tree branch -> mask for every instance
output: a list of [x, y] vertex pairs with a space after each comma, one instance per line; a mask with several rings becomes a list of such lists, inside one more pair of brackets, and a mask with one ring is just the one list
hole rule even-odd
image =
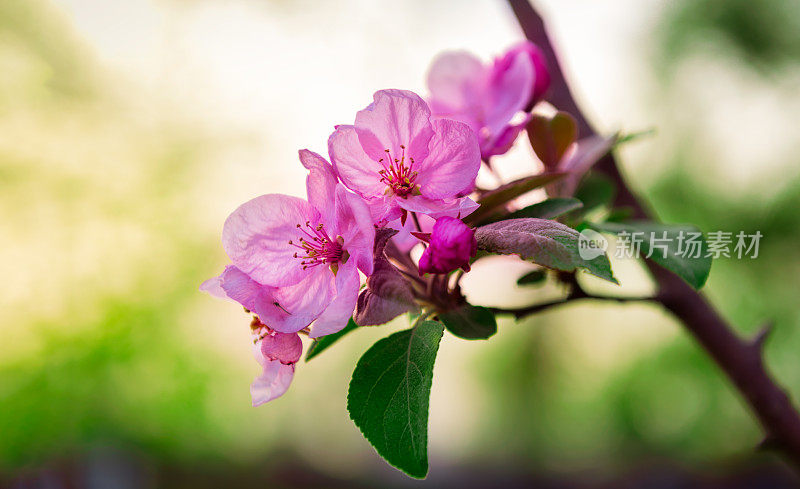
[[597, 296], [588, 294], [579, 287], [574, 287], [570, 293], [565, 297], [561, 299], [519, 308], [490, 308], [490, 310], [496, 314], [512, 314], [517, 319], [521, 319], [548, 309], [565, 304], [581, 300], [590, 299], [617, 302], [621, 303], [634, 302], [644, 302], [655, 300], [649, 297], [621, 297]]
[[[800, 470], [800, 417], [788, 396], [767, 371], [763, 359], [763, 345], [770, 328], [766, 328], [752, 341], [742, 339], [705, 298], [674, 274], [648, 261], [648, 266], [658, 286], [659, 292], [655, 299], [680, 320], [736, 387], [766, 432], [764, 440], [760, 446], [780, 450], [796, 468]], [[537, 44], [543, 51], [548, 62], [552, 80], [550, 101], [558, 108], [570, 112], [578, 120], [579, 132], [583, 138], [596, 133], [577, 105], [566, 81], [554, 49], [541, 18], [528, 0], [507, 0], [527, 38]], [[619, 190], [614, 204], [619, 207], [630, 207], [635, 218], [655, 218], [654, 214], [645, 203], [634, 195], [623, 178], [613, 155], [609, 154], [597, 163], [596, 169], [612, 178], [617, 184]]]

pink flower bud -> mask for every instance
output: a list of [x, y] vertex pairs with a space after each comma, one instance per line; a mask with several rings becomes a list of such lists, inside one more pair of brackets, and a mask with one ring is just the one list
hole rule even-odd
[[469, 260], [477, 252], [477, 242], [475, 238], [475, 230], [469, 227], [458, 219], [450, 217], [442, 217], [436, 221], [431, 234], [429, 246], [425, 250], [419, 260], [419, 271], [420, 275], [427, 273], [447, 273], [459, 268], [469, 271]]
[[298, 334], [295, 333], [287, 334], [275, 332], [273, 334], [265, 336], [261, 341], [261, 352], [264, 357], [269, 360], [277, 360], [286, 365], [294, 364], [300, 359], [302, 352], [302, 342]]

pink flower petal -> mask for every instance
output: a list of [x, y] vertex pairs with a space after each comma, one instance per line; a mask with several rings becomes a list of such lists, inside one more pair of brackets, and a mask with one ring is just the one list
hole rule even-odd
[[480, 102], [486, 92], [489, 80], [489, 70], [478, 58], [468, 52], [449, 52], [439, 55], [433, 62], [427, 77], [427, 85], [431, 94], [430, 101], [431, 108], [437, 116], [455, 119], [467, 123], [476, 130], [480, 128], [483, 117], [483, 106]]
[[283, 321], [270, 324], [266, 323], [270, 328], [283, 333], [294, 333], [308, 326], [320, 315], [335, 296], [336, 292], [334, 275], [328, 266], [318, 265], [307, 270], [306, 278], [295, 285], [277, 288], [274, 295], [281, 308], [290, 314], [289, 318]]
[[[391, 240], [401, 252], [405, 253], [409, 251], [421, 241], [418, 238], [412, 235], [411, 232], [417, 232], [416, 226], [412, 218], [407, 218], [405, 225], [401, 225], [399, 218], [386, 226], [399, 231]], [[424, 232], [429, 234], [436, 220], [425, 214], [421, 214], [417, 216], [423, 233]]]
[[208, 293], [214, 297], [222, 299], [227, 299], [228, 297], [221, 285], [221, 276], [217, 276], [209, 279], [205, 281], [200, 285], [199, 290], [203, 291]]
[[[245, 308], [258, 314], [256, 310], [262, 304], [271, 305], [274, 300], [272, 294], [276, 288], [265, 286], [255, 281], [235, 266], [229, 265], [225, 269], [220, 277], [220, 285], [227, 297], [239, 303]], [[263, 321], [271, 320], [271, 317], [264, 317]]]
[[348, 262], [340, 265], [336, 277], [336, 295], [325, 310], [311, 327], [310, 338], [316, 338], [337, 332], [344, 328], [354, 312], [358, 295], [360, 283], [360, 277], [354, 260], [348, 260]]
[[298, 362], [302, 354], [303, 345], [299, 335], [295, 333], [287, 334], [278, 332], [271, 335], [265, 336], [260, 342], [261, 354], [268, 360], [277, 360], [286, 365], [289, 365]]
[[443, 217], [452, 217], [461, 219], [467, 216], [476, 210], [480, 205], [468, 197], [460, 197], [460, 198], [444, 202], [439, 210], [433, 212], [429, 215], [436, 219]]
[[428, 85], [431, 93], [430, 104], [435, 116], [462, 121], [469, 125], [478, 136], [483, 160], [505, 153], [511, 146], [519, 131], [517, 127], [512, 127], [511, 122], [519, 113], [528, 111], [544, 94], [550, 82], [543, 53], [532, 43], [526, 41], [515, 46], [496, 59], [490, 67], [483, 65], [480, 60], [467, 53], [449, 53], [441, 56], [434, 61], [428, 76]]
[[388, 222], [397, 219], [401, 216], [401, 210], [395, 201], [397, 200], [396, 196], [392, 194], [393, 195], [383, 195], [377, 198], [369, 199], [365, 201], [369, 209], [373, 223], [380, 227], [384, 225]]
[[445, 216], [463, 218], [472, 212], [480, 206], [468, 197], [463, 197], [455, 199], [440, 200], [429, 199], [423, 196], [412, 196], [405, 199], [397, 199], [398, 204], [403, 208], [410, 212], [415, 212], [421, 214], [425, 214], [433, 218], [437, 218]]
[[300, 260], [292, 256], [299, 250], [295, 247], [290, 245], [289, 241], [297, 242], [299, 237], [304, 235], [297, 228], [298, 224], [304, 225], [308, 221], [317, 222], [318, 216], [311, 206], [303, 199], [279, 194], [268, 194], [256, 198], [242, 205], [229, 216], [224, 225], [222, 238], [223, 246], [234, 265], [258, 282], [275, 286], [291, 285], [300, 281], [305, 275]]
[[507, 51], [503, 58], [505, 62], [510, 64], [510, 60], [521, 54], [525, 55], [531, 60], [534, 70], [534, 81], [530, 96], [531, 98], [526, 106], [531, 107], [544, 96], [550, 84], [550, 78], [544, 54], [535, 44], [529, 41], [523, 41]]
[[477, 203], [468, 197], [462, 197], [455, 199], [430, 199], [422, 195], [416, 195], [403, 199], [397, 199], [397, 204], [409, 212], [415, 212], [419, 214], [425, 214], [436, 219], [443, 216], [458, 217], [464, 217], [470, 214], [479, 207]]
[[428, 143], [433, 134], [430, 122], [431, 113], [426, 103], [413, 92], [401, 90], [380, 90], [373, 95], [373, 103], [356, 115], [355, 128], [364, 151], [375, 161], [387, 157], [385, 150], [390, 150], [390, 157], [400, 159], [402, 154], [406, 154], [406, 160], [413, 157], [415, 161], [423, 161], [428, 156]]
[[329, 138], [328, 143], [329, 154], [336, 174], [347, 187], [366, 198], [376, 198], [382, 196], [386, 188], [385, 184], [380, 181], [379, 171], [384, 169], [376, 159], [372, 159], [364, 152], [354, 126], [340, 125]]
[[451, 198], [461, 194], [469, 193], [473, 190], [475, 180], [481, 164], [480, 148], [475, 134], [466, 124], [448, 119], [440, 119], [433, 122], [435, 134], [430, 143], [430, 154], [426, 159], [415, 167], [419, 174], [417, 179], [423, 196], [433, 199]]
[[[200, 288], [219, 298], [235, 301], [254, 314], [265, 324], [275, 330], [286, 332], [296, 332], [308, 326], [324, 309], [324, 305], [320, 305], [316, 300], [307, 300], [307, 294], [309, 290], [308, 284], [304, 281], [292, 286], [277, 288], [260, 284], [234, 266], [228, 265], [220, 276], [207, 280]], [[319, 293], [318, 298], [326, 299], [325, 291], [314, 291]]]
[[331, 165], [320, 155], [307, 149], [299, 150], [299, 158], [304, 167], [308, 169], [309, 173], [306, 180], [308, 202], [320, 213], [322, 222], [328, 223], [333, 221], [333, 205], [335, 198], [335, 190], [338, 180]]
[[510, 149], [520, 132], [524, 130], [531, 117], [531, 114], [526, 114], [522, 121], [518, 124], [506, 126], [504, 130], [493, 140], [482, 146], [481, 150], [483, 159], [487, 159], [492, 156], [505, 154]]
[[262, 374], [255, 379], [250, 388], [253, 408], [282, 396], [287, 390], [291, 383], [294, 373], [294, 365], [285, 365], [276, 360], [262, 362], [263, 369]]
[[495, 62], [492, 73], [492, 77], [488, 95], [492, 101], [491, 108], [487, 111], [485, 124], [492, 136], [497, 137], [509, 123], [517, 113], [525, 109], [531, 97], [531, 91], [534, 84], [534, 67], [532, 61], [526, 52], [517, 52], [504, 63], [505, 58]]
[[340, 184], [336, 189], [335, 209], [334, 213], [335, 217], [336, 229], [335, 233], [343, 238], [345, 250], [349, 253], [351, 259], [356, 260], [357, 266], [367, 275], [371, 274], [373, 265], [372, 252], [375, 235], [375, 229], [369, 209], [363, 199], [347, 190]]

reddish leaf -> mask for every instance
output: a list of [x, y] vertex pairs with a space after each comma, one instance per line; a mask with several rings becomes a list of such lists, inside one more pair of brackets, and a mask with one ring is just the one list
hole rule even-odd
[[554, 169], [563, 158], [570, 145], [575, 142], [577, 135], [577, 125], [575, 119], [566, 112], [558, 112], [551, 117], [537, 114], [532, 117], [527, 127], [527, 132], [533, 149], [547, 169]]
[[389, 240], [397, 231], [381, 227], [376, 234], [374, 248], [374, 271], [367, 279], [365, 288], [359, 293], [354, 319], [356, 324], [360, 326], [370, 326], [383, 324], [404, 313], [418, 309], [411, 284], [408, 281], [386, 257], [384, 250]]

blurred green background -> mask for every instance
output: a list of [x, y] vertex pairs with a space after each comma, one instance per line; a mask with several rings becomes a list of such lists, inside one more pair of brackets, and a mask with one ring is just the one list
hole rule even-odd
[[[309, 364], [301, 364], [288, 395], [259, 409], [250, 408], [248, 386], [258, 369], [251, 356], [247, 316], [235, 305], [214, 300], [196, 290], [201, 281], [219, 272], [226, 261], [218, 239], [225, 216], [244, 200], [268, 191], [303, 194], [303, 172], [294, 155], [303, 146], [322, 152], [333, 123], [347, 123], [376, 89], [394, 87], [424, 91], [424, 72], [432, 56], [446, 48], [468, 48], [489, 59], [521, 36], [503, 2], [361, 2], [214, 1], [210, 0], [93, 1], [0, 0], [0, 242], [0, 484], [15, 487], [477, 487], [628, 487], [713, 487], [790, 486], [773, 456], [753, 452], [761, 431], [718, 370], [670, 317], [652, 305], [584, 304], [553, 310], [519, 324], [505, 320], [490, 342], [466, 342], [446, 336], [436, 367], [431, 406], [431, 475], [427, 482], [410, 481], [382, 463], [351, 423], [345, 409], [346, 387], [358, 356], [373, 342], [405, 324], [360, 330]], [[667, 222], [693, 222], [704, 230], [763, 232], [757, 260], [716, 260], [706, 292], [735, 327], [747, 334], [769, 319], [777, 325], [767, 348], [769, 366], [796, 399], [800, 397], [800, 332], [796, 293], [800, 288], [800, 137], [800, 7], [795, 0], [568, 0], [538, 2], [551, 25], [577, 93], [589, 114], [604, 130], [656, 128], [656, 135], [619, 149], [627, 176]], [[513, 280], [525, 267], [504, 258], [479, 265], [465, 287], [473, 302], [494, 305], [535, 301], [542, 292], [513, 290]], [[498, 167], [506, 176], [532, 170], [530, 152], [523, 141]], [[624, 291], [648, 290], [647, 278], [639, 267], [619, 264]]]

